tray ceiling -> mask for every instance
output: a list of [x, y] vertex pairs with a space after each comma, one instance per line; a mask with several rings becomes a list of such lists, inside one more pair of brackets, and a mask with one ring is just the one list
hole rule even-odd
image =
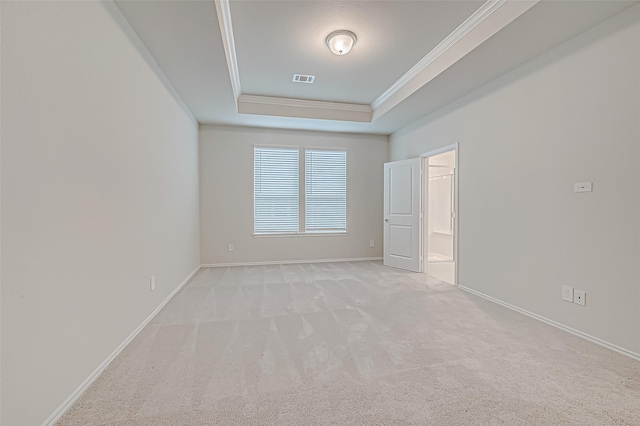
[[[126, 25], [130, 25], [130, 36], [136, 38], [153, 59], [154, 64], [200, 123], [207, 123], [389, 134], [401, 127], [436, 110], [496, 77], [636, 3], [629, 1], [523, 1], [519, 0], [459, 1], [272, 1], [224, 0], [218, 1], [149, 0], [145, 1], [116, 1], [117, 8], [109, 8]], [[357, 33], [358, 40], [352, 51], [344, 56], [333, 55], [325, 45], [326, 34], [338, 29], [347, 29]], [[316, 76], [313, 84], [292, 83], [292, 74], [308, 74]]]

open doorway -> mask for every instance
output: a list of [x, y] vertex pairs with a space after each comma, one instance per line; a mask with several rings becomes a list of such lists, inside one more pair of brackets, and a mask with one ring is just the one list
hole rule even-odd
[[423, 189], [424, 211], [422, 228], [424, 253], [423, 260], [423, 271], [429, 275], [444, 282], [456, 285], [457, 281], [456, 273], [457, 247], [457, 146], [454, 145], [423, 155], [424, 180], [422, 185]]

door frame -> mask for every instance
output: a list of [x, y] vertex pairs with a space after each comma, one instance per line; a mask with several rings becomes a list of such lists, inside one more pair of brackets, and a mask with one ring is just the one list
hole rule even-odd
[[454, 172], [454, 219], [453, 226], [454, 230], [453, 243], [454, 273], [454, 286], [458, 286], [458, 279], [459, 261], [458, 257], [459, 239], [459, 230], [458, 226], [459, 212], [459, 155], [459, 144], [455, 143], [420, 154], [422, 160], [423, 180], [422, 185], [423, 213], [424, 211], [421, 227], [421, 242], [423, 255], [422, 266], [423, 273], [428, 273], [428, 235], [427, 231], [428, 227], [424, 225], [424, 221], [428, 216], [428, 158], [447, 152], [455, 151]]

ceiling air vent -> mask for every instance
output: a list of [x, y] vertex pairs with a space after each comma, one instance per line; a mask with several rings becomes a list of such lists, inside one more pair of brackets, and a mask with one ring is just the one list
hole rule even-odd
[[298, 83], [305, 83], [310, 84], [314, 82], [315, 76], [309, 75], [294, 74], [293, 76], [293, 80], [291, 81]]

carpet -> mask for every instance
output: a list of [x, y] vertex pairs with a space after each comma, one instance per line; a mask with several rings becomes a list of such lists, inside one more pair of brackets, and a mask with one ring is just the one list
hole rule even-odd
[[202, 268], [126, 348], [58, 422], [58, 426], [119, 425], [523, 425], [640, 425], [640, 362], [634, 360], [423, 275], [385, 267], [378, 262], [336, 263]]

